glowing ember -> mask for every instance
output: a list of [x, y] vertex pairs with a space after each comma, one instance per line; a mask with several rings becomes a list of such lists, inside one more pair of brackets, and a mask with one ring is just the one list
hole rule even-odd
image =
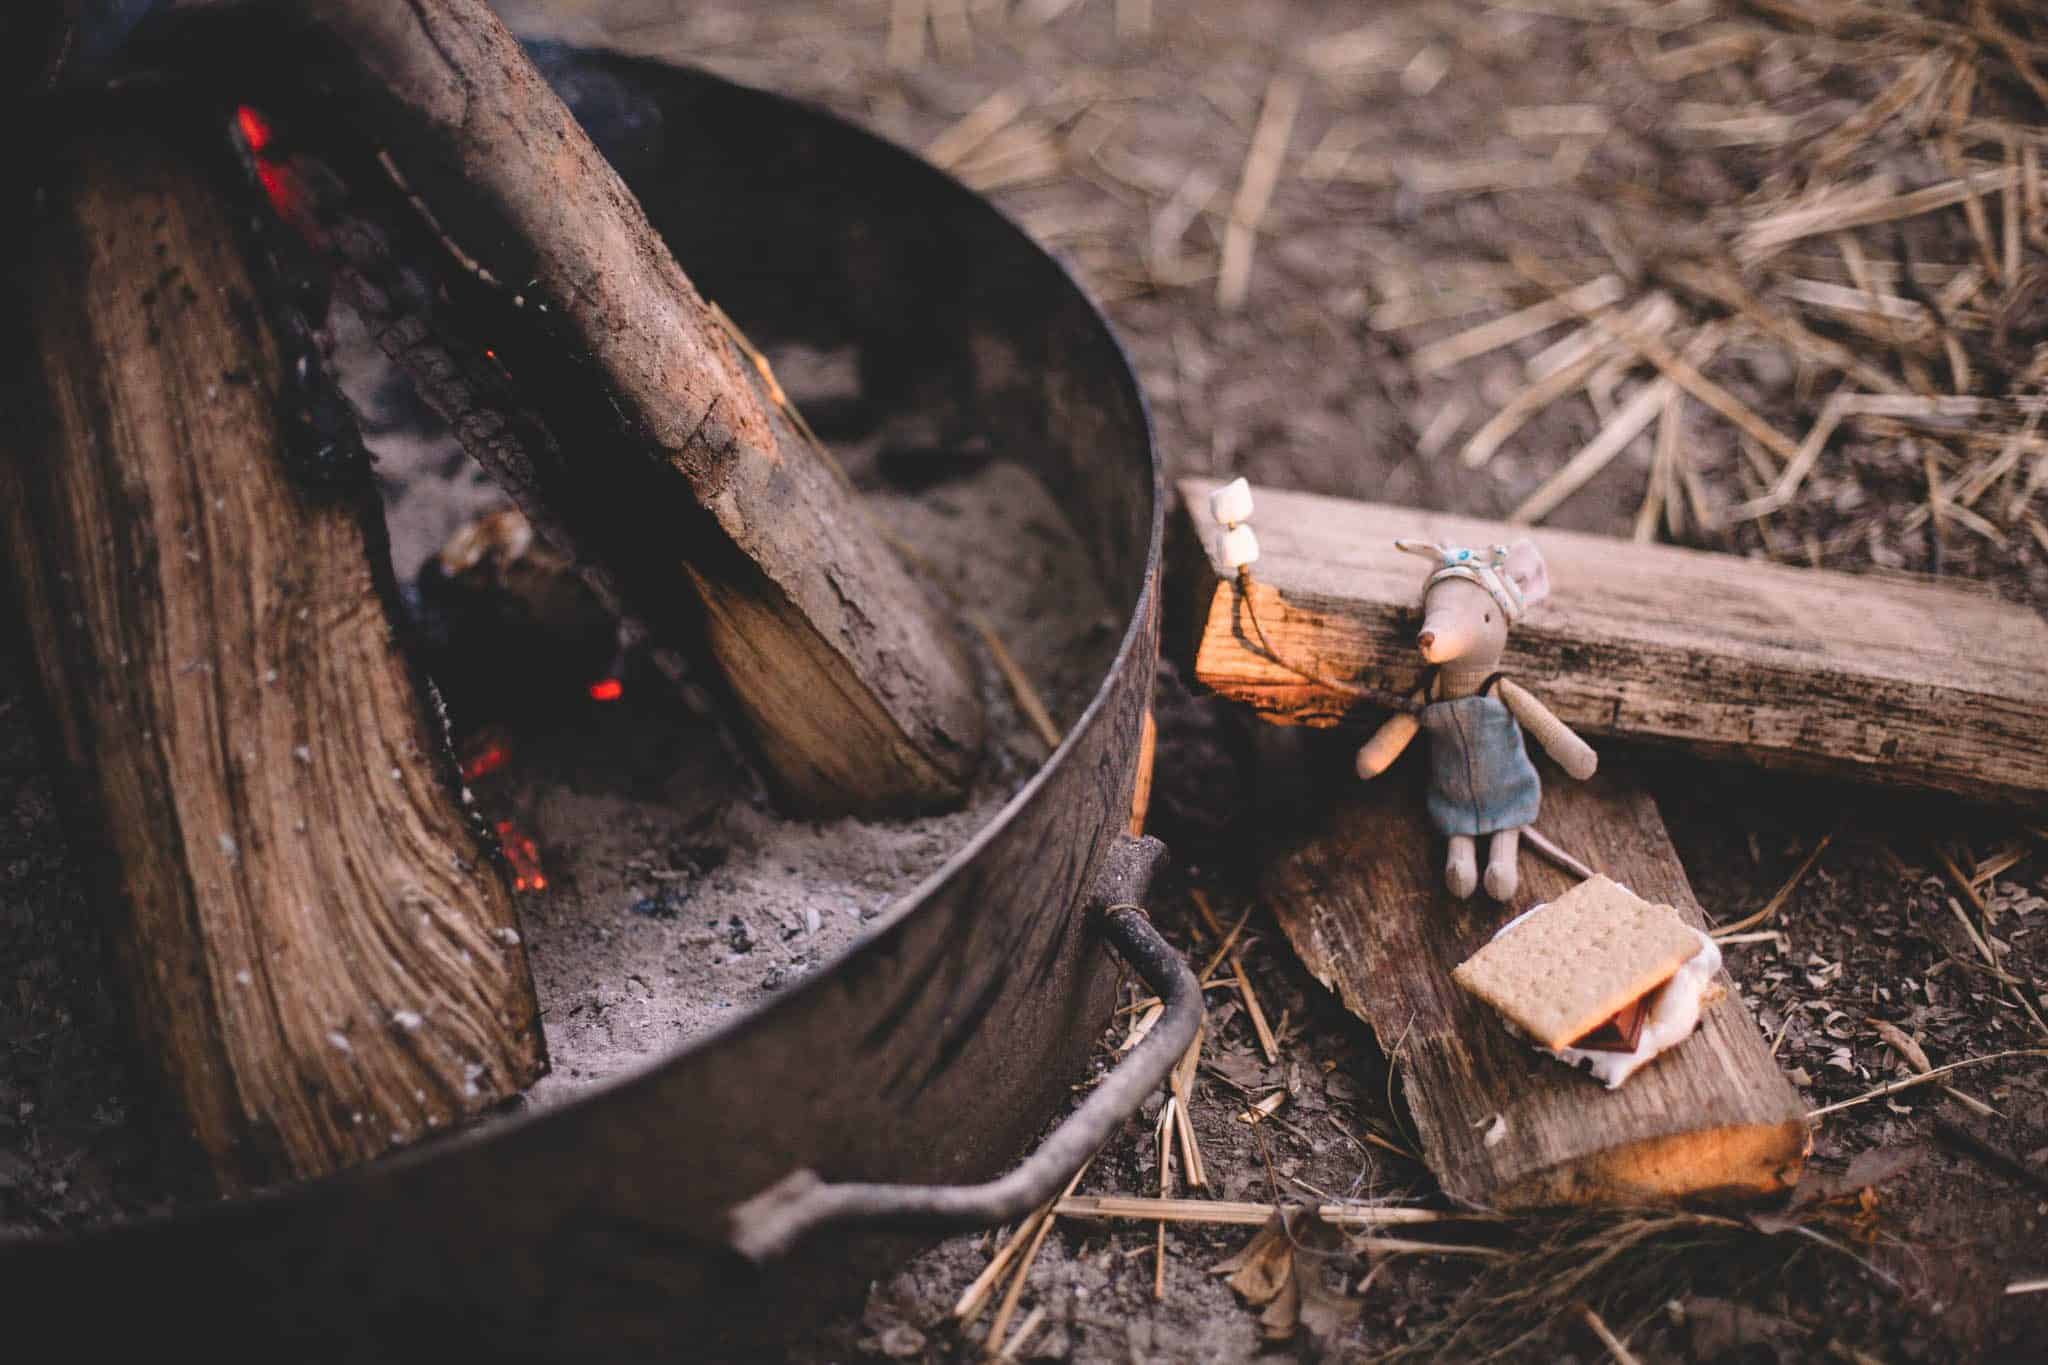
[[599, 702], [611, 702], [621, 699], [624, 687], [618, 678], [607, 678], [589, 685], [588, 693], [592, 700]]
[[243, 137], [252, 152], [262, 154], [273, 139], [273, 130], [267, 119], [254, 108], [245, 105], [238, 108], [236, 114], [237, 123]]
[[460, 765], [461, 776], [465, 782], [474, 781], [502, 769], [510, 760], [510, 744], [503, 736], [493, 731], [486, 731], [466, 746]]
[[514, 872], [514, 889], [519, 892], [545, 890], [548, 884], [543, 871], [536, 842], [521, 832], [511, 819], [501, 819], [494, 825], [504, 853]]

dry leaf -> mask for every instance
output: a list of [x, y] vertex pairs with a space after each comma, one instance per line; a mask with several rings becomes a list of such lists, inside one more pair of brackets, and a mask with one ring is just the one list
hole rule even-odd
[[1872, 1018], [1868, 1022], [1873, 1030], [1915, 1071], [1923, 1074], [1931, 1070], [1931, 1063], [1921, 1046], [1902, 1030], [1889, 1022]]
[[1242, 1250], [1213, 1267], [1214, 1273], [1229, 1275], [1227, 1282], [1249, 1306], [1262, 1306], [1261, 1331], [1269, 1341], [1285, 1340], [1303, 1329], [1321, 1347], [1327, 1348], [1360, 1311], [1363, 1304], [1344, 1292], [1350, 1258], [1343, 1233], [1308, 1209], [1293, 1208], [1276, 1212]]
[[1293, 1245], [1282, 1212], [1277, 1211], [1247, 1245], [1237, 1253], [1214, 1266], [1213, 1273], [1228, 1275], [1227, 1283], [1248, 1305], [1256, 1307], [1270, 1303], [1279, 1295], [1292, 1275]]

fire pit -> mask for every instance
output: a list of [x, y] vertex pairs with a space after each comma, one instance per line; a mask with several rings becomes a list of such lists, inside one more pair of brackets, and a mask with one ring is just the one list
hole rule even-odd
[[[850, 947], [725, 1026], [597, 1086], [336, 1178], [162, 1218], [0, 1249], [11, 1300], [28, 1316], [118, 1284], [122, 1309], [65, 1331], [249, 1342], [285, 1338], [324, 1354], [421, 1352], [458, 1331], [470, 1351], [613, 1356], [658, 1349], [720, 1355], [772, 1337], [835, 1303], [916, 1242], [900, 1216], [970, 1219], [1000, 1205], [935, 1191], [848, 1191], [812, 1203], [780, 1232], [734, 1222], [734, 1208], [771, 1187], [802, 1206], [817, 1188], [793, 1176], [950, 1186], [1002, 1173], [1063, 1105], [1108, 1017], [1118, 967], [1100, 932], [1139, 891], [1130, 849], [1110, 856], [1128, 821], [1157, 641], [1161, 483], [1141, 394], [1107, 326], [1063, 270], [985, 202], [917, 160], [824, 114], [699, 73], [609, 56], [553, 49], [540, 61], [700, 286], [770, 354], [791, 346], [854, 356], [862, 405], [937, 415], [944, 430], [1027, 466], [1056, 497], [1121, 628], [1098, 686], [1043, 766], [916, 889], [885, 906]], [[759, 1269], [739, 1253], [772, 1250], [813, 1218], [879, 1213], [899, 1217], [808, 1240]], [[1106, 864], [1127, 879], [1091, 889]]]

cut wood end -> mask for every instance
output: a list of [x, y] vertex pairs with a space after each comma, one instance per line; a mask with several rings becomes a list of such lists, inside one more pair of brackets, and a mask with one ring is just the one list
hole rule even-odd
[[[1802, 1116], [1773, 1124], [1741, 1124], [1677, 1134], [1600, 1151], [1531, 1174], [1498, 1189], [1480, 1192], [1492, 1206], [1505, 1210], [1569, 1206], [1624, 1206], [1677, 1201], [1753, 1199], [1789, 1190], [1798, 1180], [1811, 1146], [1810, 1129]], [[1456, 1184], [1455, 1172], [1446, 1185]]]

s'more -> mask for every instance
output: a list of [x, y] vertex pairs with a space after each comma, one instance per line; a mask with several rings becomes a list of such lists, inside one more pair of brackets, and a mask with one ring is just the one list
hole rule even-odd
[[1616, 882], [1596, 874], [1553, 901], [1520, 915], [1452, 973], [1458, 984], [1496, 1009], [1513, 1028], [1565, 1063], [1588, 1070], [1612, 1090], [1653, 1058], [1683, 1041], [1695, 1028], [1721, 962], [1720, 950], [1707, 935], [1685, 923], [1672, 908], [1647, 902]]

